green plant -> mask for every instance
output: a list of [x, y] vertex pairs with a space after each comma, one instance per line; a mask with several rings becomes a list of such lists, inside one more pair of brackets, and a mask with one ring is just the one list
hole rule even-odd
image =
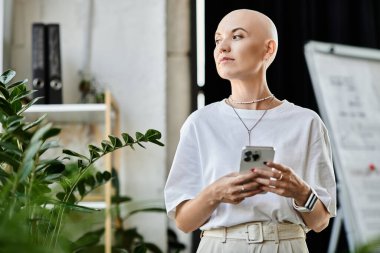
[[376, 237], [378, 238], [374, 238], [366, 243], [359, 246], [355, 249], [354, 253], [370, 253], [379, 252], [380, 248], [380, 237]]
[[[126, 147], [134, 148], [135, 144], [144, 147], [143, 143], [148, 142], [162, 146], [164, 145], [160, 142], [161, 132], [150, 128], [145, 134], [137, 132], [135, 138], [124, 132], [120, 138], [110, 135], [108, 140], [102, 141], [100, 146], [88, 145], [89, 155], [82, 155], [71, 150], [63, 149], [63, 156], [51, 158], [44, 157], [44, 153], [48, 150], [60, 146], [57, 142], [51, 139], [60, 133], [60, 129], [53, 127], [52, 123], [47, 123], [44, 116], [32, 122], [27, 122], [23, 113], [39, 99], [36, 98], [25, 104], [22, 101], [34, 92], [27, 87], [27, 80], [9, 83], [16, 74], [14, 70], [9, 70], [0, 75], [0, 121], [1, 125], [0, 142], [0, 253], [4, 252], [77, 252], [83, 245], [80, 240], [76, 241], [61, 232], [68, 215], [73, 212], [93, 212], [98, 210], [79, 205], [78, 202], [92, 190], [104, 184], [111, 179], [111, 174], [106, 171], [90, 171], [94, 163], [106, 155], [118, 149]], [[65, 160], [76, 159], [78, 170], [69, 176]], [[52, 191], [53, 187], [59, 191]]]
[[[160, 212], [164, 213], [166, 212], [164, 207], [162, 201], [134, 201], [130, 196], [121, 196], [120, 191], [119, 178], [116, 170], [112, 168], [112, 185], [115, 191], [115, 193], [112, 199], [113, 206], [112, 211], [114, 221], [115, 219], [114, 236], [115, 241], [112, 248], [113, 252], [117, 252], [121, 250], [126, 250], [126, 252], [144, 253], [148, 251], [154, 253], [162, 253], [161, 249], [154, 244], [150, 242], [145, 241], [143, 235], [139, 233], [135, 227], [131, 227], [125, 228], [123, 223], [132, 215], [143, 212]], [[99, 228], [83, 235], [80, 239], [83, 243], [81, 248], [77, 253], [103, 253], [104, 245], [100, 244], [101, 239], [104, 229]], [[121, 208], [126, 212], [123, 216], [121, 213]]]

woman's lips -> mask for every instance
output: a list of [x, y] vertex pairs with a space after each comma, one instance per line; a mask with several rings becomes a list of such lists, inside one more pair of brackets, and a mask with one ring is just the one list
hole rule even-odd
[[219, 64], [228, 62], [233, 61], [234, 61], [234, 59], [229, 57], [224, 57], [219, 60]]

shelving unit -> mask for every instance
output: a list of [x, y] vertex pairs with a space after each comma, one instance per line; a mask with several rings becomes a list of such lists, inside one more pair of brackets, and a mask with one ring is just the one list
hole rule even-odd
[[[28, 119], [35, 119], [40, 117], [45, 114], [48, 121], [55, 123], [80, 123], [97, 124], [104, 123], [104, 134], [103, 139], [108, 139], [108, 135], [120, 136], [120, 130], [119, 109], [110, 92], [106, 90], [105, 95], [105, 102], [100, 104], [59, 104], [37, 105], [32, 106], [26, 110], [25, 115]], [[112, 187], [111, 182], [107, 182], [104, 187], [104, 201], [88, 202], [86, 206], [105, 208], [105, 253], [111, 253], [112, 245], [112, 222], [110, 209], [111, 207]], [[113, 165], [116, 169], [120, 167], [120, 156], [118, 150], [112, 154], [109, 154], [104, 157], [104, 164], [107, 171], [111, 172]]]

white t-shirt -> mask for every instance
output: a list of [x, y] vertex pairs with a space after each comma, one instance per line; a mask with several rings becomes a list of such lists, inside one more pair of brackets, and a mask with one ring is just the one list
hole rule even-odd
[[[229, 105], [224, 100], [209, 105], [191, 114], [181, 128], [180, 139], [169, 176], [165, 188], [165, 197], [166, 207], [169, 217], [174, 218], [177, 205], [186, 200], [195, 198], [201, 190], [221, 177], [229, 173], [239, 171], [242, 147], [248, 145], [248, 135], [247, 130]], [[295, 105], [284, 100], [282, 104], [268, 111], [252, 131], [251, 136], [251, 146], [272, 146], [275, 150], [274, 162], [281, 163], [290, 167], [314, 189], [332, 217], [336, 215], [336, 185], [332, 162], [330, 144], [326, 128], [317, 114], [310, 110]], [[247, 198], [238, 205], [221, 203], [212, 214], [209, 220], [200, 228], [203, 230], [222, 227], [227, 227], [247, 222], [256, 221], [289, 222], [306, 226], [298, 212], [293, 209], [291, 199], [271, 193], [266, 193]], [[237, 109], [238, 113], [249, 129], [261, 117], [264, 111]]]

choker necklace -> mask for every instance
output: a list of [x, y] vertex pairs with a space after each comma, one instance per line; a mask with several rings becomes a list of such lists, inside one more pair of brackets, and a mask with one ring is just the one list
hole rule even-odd
[[275, 96], [272, 94], [268, 96], [263, 98], [258, 99], [254, 99], [250, 101], [237, 101], [233, 100], [231, 96], [233, 95], [231, 95], [229, 96], [228, 101], [232, 102], [234, 104], [251, 104], [256, 103], [267, 100], [268, 99], [272, 98]]
[[[248, 128], [247, 126], [236, 110], [232, 105], [230, 102], [230, 98], [227, 99], [228, 104], [230, 105], [235, 113], [246, 129], [248, 134], [248, 145], [251, 146], [251, 133], [254, 128], [255, 128], [265, 115], [269, 109], [274, 99], [274, 95], [271, 95], [271, 99], [272, 98], [269, 104], [267, 109], [265, 110], [264, 111], [260, 117], [254, 124], [251, 128]], [[267, 99], [266, 97], [265, 99]]]

